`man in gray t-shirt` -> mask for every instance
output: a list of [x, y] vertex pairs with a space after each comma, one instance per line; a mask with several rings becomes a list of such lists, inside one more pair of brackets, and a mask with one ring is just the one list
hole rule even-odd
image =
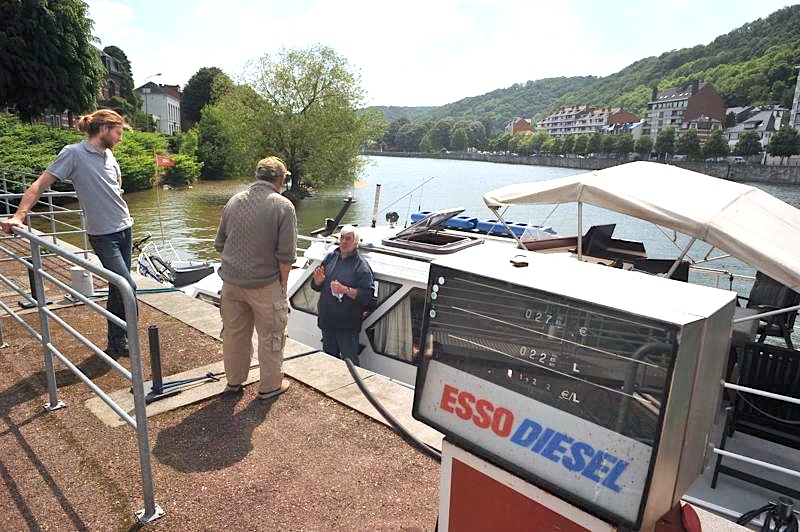
[[[127, 127], [121, 116], [112, 110], [102, 109], [81, 117], [77, 128], [87, 133], [88, 138], [80, 143], [65, 146], [54, 161], [25, 192], [15, 214], [1, 223], [3, 232], [10, 233], [12, 227], [25, 227], [24, 219], [43, 193], [49, 189], [57, 180], [72, 183], [85, 215], [86, 230], [93, 249], [105, 268], [124, 277], [135, 292], [136, 287], [130, 273], [132, 249], [131, 229], [133, 222], [126, 203], [122, 197], [122, 179], [120, 167], [110, 149], [122, 139], [123, 128]], [[126, 330], [109, 321], [107, 353], [113, 356], [128, 355]], [[113, 314], [124, 320], [125, 316], [124, 306], [119, 290], [110, 284], [107, 308]]]

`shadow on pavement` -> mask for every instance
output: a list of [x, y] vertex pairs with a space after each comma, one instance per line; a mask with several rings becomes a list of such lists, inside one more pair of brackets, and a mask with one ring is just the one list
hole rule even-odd
[[254, 399], [241, 411], [234, 413], [237, 403], [242, 399], [242, 395], [222, 395], [212, 401], [206, 406], [187, 417], [178, 425], [161, 430], [158, 435], [152, 453], [159, 461], [181, 472], [196, 472], [220, 470], [232, 466], [245, 458], [252, 449], [252, 433], [264, 420], [275, 400], [262, 401]]

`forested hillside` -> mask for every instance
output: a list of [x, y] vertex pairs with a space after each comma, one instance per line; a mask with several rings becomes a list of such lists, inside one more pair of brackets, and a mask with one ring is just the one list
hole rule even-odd
[[476, 120], [490, 126], [489, 136], [496, 133], [511, 119], [517, 116], [541, 118], [561, 106], [583, 104], [602, 106], [620, 106], [642, 116], [654, 87], [665, 88], [698, 80], [712, 83], [723, 97], [728, 106], [774, 104], [791, 107], [797, 72], [794, 67], [800, 63], [800, 4], [779, 10], [766, 18], [756, 20], [715, 39], [711, 44], [667, 52], [660, 56], [641, 59], [617, 73], [601, 78], [591, 77], [553, 78], [531, 81], [434, 108], [409, 108], [395, 107], [385, 114], [388, 123], [403, 117], [412, 121], [441, 119], [445, 117]]

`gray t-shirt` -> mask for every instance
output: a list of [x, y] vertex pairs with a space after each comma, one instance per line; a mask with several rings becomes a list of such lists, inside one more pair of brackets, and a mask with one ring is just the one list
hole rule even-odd
[[65, 146], [54, 161], [46, 170], [60, 181], [72, 183], [85, 216], [86, 230], [89, 235], [104, 235], [114, 233], [131, 227], [133, 223], [127, 204], [122, 198], [122, 190], [120, 186], [121, 170], [110, 149], [106, 149], [104, 154], [100, 153], [86, 140], [79, 143]]

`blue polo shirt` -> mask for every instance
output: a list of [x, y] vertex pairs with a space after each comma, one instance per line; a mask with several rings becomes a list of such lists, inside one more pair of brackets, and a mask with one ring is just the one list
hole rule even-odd
[[65, 146], [54, 161], [46, 170], [60, 181], [72, 184], [85, 215], [86, 232], [90, 235], [104, 235], [114, 233], [131, 227], [133, 223], [128, 207], [122, 196], [120, 166], [109, 148], [100, 154], [87, 140], [78, 143]]

